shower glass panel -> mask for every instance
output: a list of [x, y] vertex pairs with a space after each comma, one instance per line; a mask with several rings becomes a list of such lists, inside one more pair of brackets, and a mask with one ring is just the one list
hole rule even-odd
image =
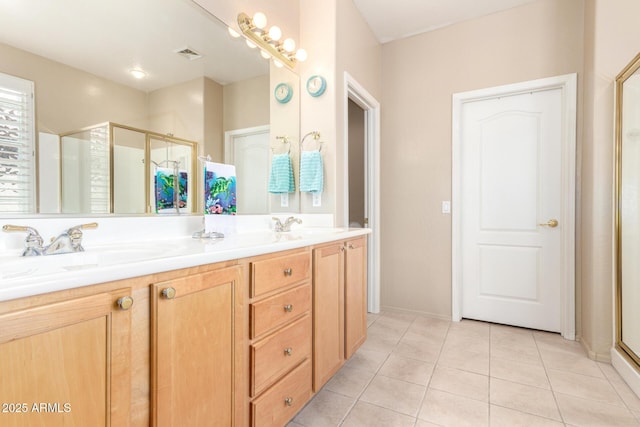
[[76, 132], [76, 133], [61, 136], [61, 212], [77, 214], [86, 212], [97, 213], [110, 213], [110, 167], [109, 163], [110, 149], [108, 126], [105, 125]]

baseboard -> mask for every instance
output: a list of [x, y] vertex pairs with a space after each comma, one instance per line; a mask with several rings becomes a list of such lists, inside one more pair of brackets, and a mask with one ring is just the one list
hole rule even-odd
[[615, 369], [627, 384], [634, 392], [640, 398], [640, 373], [637, 368], [628, 361], [625, 356], [620, 353], [617, 349], [613, 348], [611, 350], [611, 363]]
[[400, 313], [405, 314], [409, 314], [427, 317], [434, 318], [442, 320], [451, 321], [451, 316], [445, 316], [433, 313], [415, 310], [411, 310], [397, 307], [389, 306], [381, 306], [381, 313], [388, 312]]
[[588, 357], [593, 360], [599, 362], [607, 363], [612, 364], [611, 357], [611, 353], [602, 353], [594, 352], [590, 347], [587, 342], [583, 340], [581, 336], [577, 336], [575, 340], [579, 341], [582, 346], [587, 354]]

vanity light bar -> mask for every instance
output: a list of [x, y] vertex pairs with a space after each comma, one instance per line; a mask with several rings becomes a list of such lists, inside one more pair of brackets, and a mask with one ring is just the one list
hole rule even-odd
[[265, 51], [269, 53], [272, 57], [290, 68], [294, 68], [296, 64], [296, 59], [305, 60], [301, 58], [306, 58], [306, 53], [303, 49], [299, 49], [298, 52], [288, 52], [285, 48], [283, 43], [270, 36], [270, 32], [258, 27], [250, 17], [244, 13], [240, 13], [237, 19], [239, 27], [245, 37]]

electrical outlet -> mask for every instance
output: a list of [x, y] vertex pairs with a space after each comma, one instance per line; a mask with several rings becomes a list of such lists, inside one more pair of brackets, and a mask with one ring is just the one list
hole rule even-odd
[[313, 194], [312, 205], [314, 207], [320, 207], [322, 202], [322, 193], [311, 193]]
[[281, 207], [288, 207], [289, 205], [289, 194], [287, 193], [282, 193], [281, 196], [280, 201]]
[[449, 201], [442, 201], [442, 212], [443, 214], [447, 214], [451, 213], [451, 202]]

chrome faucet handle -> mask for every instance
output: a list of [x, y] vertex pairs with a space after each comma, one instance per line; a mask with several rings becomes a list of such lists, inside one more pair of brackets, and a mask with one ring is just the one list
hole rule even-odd
[[283, 231], [284, 226], [278, 217], [272, 217], [272, 221], [273, 219], [275, 222], [274, 226], [274, 230], [277, 232], [279, 232]]
[[83, 234], [81, 230], [88, 229], [94, 229], [98, 227], [98, 223], [94, 222], [92, 223], [82, 224], [69, 228], [66, 232], [70, 239], [72, 247], [74, 251], [81, 252], [85, 249], [81, 246]]
[[36, 229], [26, 226], [20, 226], [7, 224], [2, 227], [3, 231], [8, 232], [24, 232], [28, 233], [25, 239], [25, 249], [23, 252], [22, 256], [35, 256], [42, 255], [43, 247], [44, 240], [43, 239]]

